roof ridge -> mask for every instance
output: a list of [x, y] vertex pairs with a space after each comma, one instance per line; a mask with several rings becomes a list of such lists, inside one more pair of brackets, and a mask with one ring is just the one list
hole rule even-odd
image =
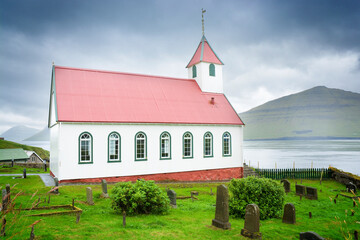
[[119, 74], [126, 75], [139, 76], [144, 77], [159, 78], [175, 80], [189, 81], [190, 80], [195, 81], [194, 79], [190, 78], [191, 79], [185, 78], [181, 78], [162, 76], [146, 74], [134, 73], [124, 72], [105, 70], [96, 69], [82, 68], [68, 67], [64, 66], [60, 66], [56, 65], [55, 68], [62, 69], [76, 70], [83, 71], [93, 72], [108, 73]]

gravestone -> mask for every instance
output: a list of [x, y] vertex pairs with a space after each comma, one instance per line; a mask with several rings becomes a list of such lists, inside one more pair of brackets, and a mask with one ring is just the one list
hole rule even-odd
[[23, 178], [26, 178], [26, 168], [24, 168], [23, 171]]
[[59, 186], [59, 182], [57, 177], [55, 177], [54, 180], [55, 184], [55, 188], [56, 188], [53, 192], [53, 193], [58, 194], [59, 192], [58, 188]]
[[300, 235], [300, 240], [325, 240], [325, 238], [321, 237], [321, 236], [314, 232], [308, 231], [310, 232], [301, 232]]
[[3, 212], [7, 210], [8, 200], [7, 193], [6, 189], [2, 189], [2, 210]]
[[248, 204], [246, 207], [245, 214], [245, 218], [244, 229], [241, 230], [241, 235], [254, 239], [262, 239], [262, 235], [259, 230], [260, 226], [260, 216], [259, 207], [255, 204]]
[[297, 185], [297, 184], [295, 185], [296, 191], [296, 195], [301, 196], [305, 196], [306, 191], [306, 187], [302, 185]]
[[280, 183], [283, 183], [285, 192], [286, 193], [290, 192], [290, 182], [288, 180], [284, 179], [280, 181], [282, 182]]
[[47, 166], [45, 162], [44, 164], [44, 170], [46, 173], [47, 170]]
[[219, 185], [217, 188], [216, 204], [215, 219], [212, 220], [212, 225], [219, 228], [225, 229], [229, 229], [231, 228], [231, 224], [229, 222], [229, 195], [227, 187], [224, 185]]
[[172, 190], [168, 189], [170, 190], [167, 190], [167, 194], [170, 200], [170, 205], [174, 208], [178, 207], [177, 206], [176, 201], [176, 192]]
[[105, 179], [102, 179], [101, 183], [102, 181], [102, 197], [107, 198], [109, 197], [107, 190], [107, 183]]
[[284, 212], [282, 221], [283, 223], [294, 224], [296, 223], [296, 213], [294, 204], [290, 203], [286, 203], [284, 207]]
[[11, 167], [14, 167], [14, 159], [12, 159], [11, 163]]
[[355, 184], [351, 182], [350, 181], [347, 185], [346, 183], [346, 188], [348, 192], [354, 191], [352, 192], [356, 193], [357, 188]]
[[87, 203], [90, 205], [94, 205], [93, 199], [93, 195], [91, 187], [87, 187], [86, 190], [87, 199]]
[[314, 200], [318, 200], [317, 188], [310, 187], [306, 187], [306, 198], [309, 199]]
[[2, 225], [1, 224], [1, 229], [0, 236], [6, 236], [5, 230], [6, 226], [6, 220], [7, 219], [3, 218]]
[[8, 197], [8, 202], [12, 201], [11, 200], [10, 188], [10, 184], [6, 184], [6, 190]]

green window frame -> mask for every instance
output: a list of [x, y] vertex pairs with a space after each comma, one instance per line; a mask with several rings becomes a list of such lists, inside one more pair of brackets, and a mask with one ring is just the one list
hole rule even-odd
[[211, 63], [209, 66], [209, 76], [215, 76], [215, 65]]
[[143, 132], [137, 132], [135, 136], [135, 144], [134, 149], [135, 147], [135, 161], [147, 161], [147, 137], [145, 133]]
[[78, 163], [81, 164], [92, 164], [93, 162], [93, 139], [92, 135], [88, 132], [83, 132], [79, 135], [78, 142], [78, 148], [79, 156]]
[[192, 76], [193, 78], [197, 77], [197, 69], [195, 65], [192, 67]]
[[224, 132], [222, 138], [222, 145], [223, 155], [224, 157], [228, 157], [232, 155], [232, 147], [231, 134], [228, 132]]
[[185, 132], [183, 135], [183, 158], [193, 158], [193, 136], [191, 132]]
[[121, 162], [121, 137], [119, 133], [115, 132], [111, 132], [108, 136], [108, 161], [109, 163], [116, 162]]
[[160, 134], [160, 160], [170, 160], [171, 158], [171, 134], [165, 131]]
[[204, 134], [203, 141], [204, 156], [205, 158], [209, 157], [213, 157], [213, 136], [211, 132], [207, 132]]

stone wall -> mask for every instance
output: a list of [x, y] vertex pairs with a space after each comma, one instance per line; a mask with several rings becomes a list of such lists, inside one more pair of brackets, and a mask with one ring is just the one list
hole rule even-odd
[[[14, 165], [19, 166], [26, 168], [39, 168], [43, 169], [44, 167], [44, 163], [20, 163], [15, 161], [14, 164]], [[7, 162], [2, 164], [0, 165], [7, 165], [11, 166], [11, 162]], [[49, 165], [47, 162], [47, 167], [48, 169]]]
[[332, 176], [336, 181], [346, 185], [347, 184], [350, 182], [354, 183], [357, 187], [359, 190], [360, 186], [360, 177], [356, 175], [346, 172], [344, 172], [336, 168], [333, 167], [329, 168], [333, 171]]

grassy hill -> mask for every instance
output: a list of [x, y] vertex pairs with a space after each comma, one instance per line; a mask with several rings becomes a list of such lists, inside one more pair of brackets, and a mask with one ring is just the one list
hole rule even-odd
[[50, 152], [41, 148], [37, 147], [30, 146], [17, 143], [9, 141], [4, 140], [0, 140], [0, 149], [13, 148], [21, 148], [25, 150], [35, 151], [42, 159], [50, 159]]
[[319, 86], [299, 93], [287, 96], [271, 101], [245, 112], [238, 114], [245, 123], [244, 137], [246, 140], [267, 139], [297, 139], [336, 138], [360, 138], [360, 94], [347, 91]]

